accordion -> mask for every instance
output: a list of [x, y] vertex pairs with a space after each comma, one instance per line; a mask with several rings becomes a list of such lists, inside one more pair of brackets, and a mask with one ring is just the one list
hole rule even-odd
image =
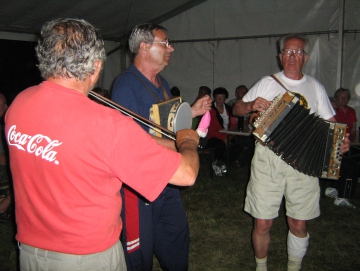
[[254, 124], [255, 129], [253, 133], [257, 140], [269, 148], [283, 160], [295, 169], [309, 176], [333, 179], [338, 179], [339, 175], [342, 157], [340, 150], [340, 145], [344, 142], [346, 130], [346, 124], [333, 122], [329, 122], [321, 118], [314, 113], [310, 114], [310, 110], [301, 105], [299, 97], [289, 91], [282, 95], [278, 95], [272, 102], [268, 109], [260, 115]]

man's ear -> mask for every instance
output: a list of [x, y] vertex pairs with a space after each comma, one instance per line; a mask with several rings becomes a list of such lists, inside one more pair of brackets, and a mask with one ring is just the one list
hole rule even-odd
[[95, 69], [94, 74], [93, 74], [89, 77], [93, 80], [92, 81], [96, 83], [99, 77], [100, 73], [102, 69], [103, 62], [100, 60], [99, 60], [94, 63], [94, 67]]
[[148, 51], [150, 47], [150, 44], [149, 44], [145, 42], [141, 42], [139, 46], [139, 53], [144, 53]]
[[309, 58], [309, 55], [306, 54], [304, 57], [304, 65], [306, 63]]
[[279, 57], [280, 64], [282, 65], [282, 61], [283, 55], [282, 53], [279, 53], [278, 57]]
[[95, 62], [94, 65], [95, 70], [94, 75], [97, 76], [101, 71], [103, 63], [101, 60], [99, 60]]

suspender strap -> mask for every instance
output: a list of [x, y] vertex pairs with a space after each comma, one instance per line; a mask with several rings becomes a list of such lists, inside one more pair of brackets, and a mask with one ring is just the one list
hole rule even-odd
[[274, 74], [270, 75], [270, 76], [278, 83], [287, 91], [289, 91], [279, 80]]
[[[158, 102], [162, 102], [163, 100], [156, 95], [149, 87], [144, 81], [136, 72], [130, 71], [126, 71], [123, 73], [128, 72], [132, 73], [137, 76], [140, 81], [149, 91], [157, 100]], [[156, 78], [160, 86], [162, 87], [163, 93], [165, 100], [169, 100], [170, 99], [168, 95], [164, 86], [163, 85], [162, 81], [158, 75], [157, 74]]]

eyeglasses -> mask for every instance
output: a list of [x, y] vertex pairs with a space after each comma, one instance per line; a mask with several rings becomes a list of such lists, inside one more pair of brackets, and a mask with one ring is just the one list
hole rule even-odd
[[303, 56], [305, 54], [304, 50], [300, 49], [283, 49], [282, 52], [283, 55], [290, 56], [292, 52], [293, 53], [294, 53], [295, 56]]
[[170, 42], [168, 40], [166, 41], [152, 42], [154, 44], [155, 43], [160, 44], [164, 44], [166, 48], [170, 48], [170, 46], [172, 46]]

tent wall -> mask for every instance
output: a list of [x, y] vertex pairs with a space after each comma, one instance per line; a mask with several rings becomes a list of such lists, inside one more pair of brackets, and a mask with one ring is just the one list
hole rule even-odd
[[120, 74], [121, 70], [121, 66], [120, 61], [122, 61], [121, 48], [119, 50], [117, 49], [120, 45], [120, 43], [111, 41], [105, 41], [105, 49], [107, 53], [108, 54], [111, 52], [111, 54], [106, 56], [108, 57], [107, 58], [104, 64], [103, 70], [101, 74], [98, 82], [97, 85], [107, 90], [111, 90], [114, 79]]
[[[111, 52], [111, 54], [107, 56], [107, 60], [106, 61], [98, 82], [97, 85], [107, 90], [111, 90], [114, 79], [121, 71], [121, 66], [119, 60], [121, 60], [121, 50], [115, 50], [120, 46], [120, 42], [109, 41], [105, 41], [105, 49], [107, 53]], [[15, 33], [7, 32], [0, 31], [0, 40], [10, 40], [19, 41], [30, 42], [34, 43], [34, 47], [38, 39], [38, 36], [34, 34], [19, 33]], [[31, 53], [35, 55], [35, 52]], [[17, 90], [21, 91], [22, 89]]]
[[[175, 50], [172, 54], [170, 64], [162, 73], [172, 86], [178, 86], [184, 99], [190, 103], [195, 99], [199, 86], [206, 85], [213, 89], [220, 86], [226, 87], [230, 94], [229, 99], [234, 97], [234, 90], [237, 85], [244, 84], [250, 87], [263, 76], [280, 71], [276, 41], [279, 36], [289, 33], [306, 33], [310, 40], [310, 58], [304, 69], [305, 73], [318, 79], [327, 89], [329, 96], [333, 95], [338, 85], [351, 89], [352, 96], [349, 105], [357, 110], [359, 120], [360, 88], [360, 33], [356, 33], [356, 29], [360, 29], [360, 1], [354, 0], [304, 0], [300, 1], [292, 0], [273, 0], [269, 1], [255, 0], [233, 0], [229, 1], [209, 0], [161, 24], [167, 28], [170, 40], [174, 40], [174, 46]], [[344, 27], [343, 50], [339, 64], [338, 53], [338, 47], [343, 39], [338, 33], [342, 24], [338, 19], [344, 9]], [[341, 82], [336, 82], [338, 66], [342, 67]], [[356, 96], [357, 87], [359, 91]]]

